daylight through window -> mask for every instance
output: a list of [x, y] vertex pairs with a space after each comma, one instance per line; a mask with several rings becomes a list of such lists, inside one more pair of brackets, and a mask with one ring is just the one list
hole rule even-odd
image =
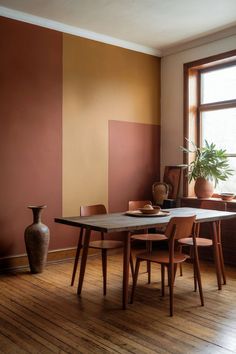
[[[185, 127], [184, 136], [195, 142], [199, 146], [204, 146], [206, 140], [210, 143], [214, 143], [216, 147], [226, 150], [229, 160], [230, 166], [234, 173], [227, 181], [221, 182], [216, 186], [215, 193], [218, 194], [224, 192], [234, 192], [236, 195], [236, 59], [236, 53], [232, 53], [234, 54], [231, 58], [226, 55], [226, 59], [222, 58], [210, 61], [211, 58], [206, 59], [198, 62], [185, 64]], [[186, 186], [185, 190], [187, 195], [191, 194], [191, 190]]]

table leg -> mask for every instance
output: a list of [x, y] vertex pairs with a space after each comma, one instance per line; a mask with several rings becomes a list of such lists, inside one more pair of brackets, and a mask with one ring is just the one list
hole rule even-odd
[[201, 305], [204, 306], [204, 299], [203, 295], [201, 278], [200, 267], [198, 252], [198, 248], [196, 242], [196, 233], [198, 236], [200, 224], [196, 224], [196, 226], [194, 230], [193, 243], [193, 251], [194, 255], [193, 259], [194, 265], [194, 275], [195, 291], [197, 288], [197, 284], [198, 286], [201, 302]]
[[80, 255], [80, 252], [82, 248], [83, 232], [83, 228], [81, 228], [78, 242], [76, 253], [74, 264], [72, 276], [71, 282], [71, 286], [75, 285], [74, 284], [74, 282], [76, 274], [78, 264]]
[[124, 237], [124, 241], [123, 258], [123, 309], [125, 309], [127, 308], [128, 300], [128, 294], [129, 276], [129, 268], [130, 250], [130, 233], [128, 232], [127, 231]]
[[85, 271], [87, 261], [88, 249], [90, 238], [91, 231], [90, 229], [86, 229], [86, 231], [84, 239], [83, 252], [81, 260], [81, 265], [80, 270], [79, 281], [78, 285], [77, 294], [81, 294], [83, 283], [83, 282]]
[[226, 283], [226, 279], [224, 263], [224, 259], [222, 247], [221, 236], [221, 221], [217, 221], [217, 229], [218, 241], [219, 255], [220, 261], [221, 273], [224, 286]]
[[218, 240], [218, 233], [217, 222], [213, 222], [212, 224], [213, 230], [213, 243], [214, 253], [216, 272], [218, 285], [218, 289], [220, 290], [222, 289], [221, 276], [221, 271], [220, 258]]

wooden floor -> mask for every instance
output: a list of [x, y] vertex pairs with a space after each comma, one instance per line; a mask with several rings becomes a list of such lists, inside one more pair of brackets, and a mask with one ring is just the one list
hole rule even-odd
[[236, 353], [236, 269], [227, 268], [228, 283], [221, 292], [217, 290], [214, 270], [211, 265], [202, 264], [202, 274], [205, 299], [205, 307], [201, 307], [198, 294], [193, 292], [192, 268], [190, 264], [185, 264], [183, 277], [177, 277], [175, 289], [175, 313], [173, 318], [168, 317], [168, 296], [160, 298], [160, 274], [158, 266], [153, 267], [152, 278], [152, 284], [148, 285], [144, 265], [141, 270], [134, 304], [125, 311], [121, 309], [122, 259], [121, 255], [112, 255], [108, 261], [109, 272], [108, 277], [108, 293], [105, 299], [102, 294], [102, 283], [100, 258], [91, 257], [88, 262], [82, 296], [78, 297], [76, 293], [76, 286], [70, 288], [70, 280], [72, 269], [72, 262], [49, 265], [42, 274], [32, 275], [26, 270], [22, 270], [13, 275], [1, 275], [0, 280], [0, 353], [133, 353], [214, 353]]

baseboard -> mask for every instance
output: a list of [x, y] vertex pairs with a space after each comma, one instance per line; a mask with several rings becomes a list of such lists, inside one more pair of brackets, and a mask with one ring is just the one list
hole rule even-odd
[[[24, 255], [5, 257], [0, 258], [0, 273], [3, 273], [13, 271], [20, 268], [27, 268], [29, 267], [28, 258], [26, 254], [22, 254]], [[69, 248], [65, 249], [53, 250], [48, 252], [47, 263], [56, 263], [68, 260], [73, 259], [75, 258], [76, 250], [76, 248]], [[97, 254], [98, 252], [97, 250], [93, 249], [89, 249], [89, 256], [93, 256]]]

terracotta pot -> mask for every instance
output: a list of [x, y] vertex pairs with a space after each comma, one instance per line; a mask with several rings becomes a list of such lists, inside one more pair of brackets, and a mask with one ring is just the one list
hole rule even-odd
[[26, 228], [25, 233], [25, 241], [28, 258], [31, 272], [34, 273], [41, 273], [46, 265], [48, 249], [49, 244], [50, 234], [48, 227], [41, 222], [41, 213], [44, 208], [46, 208], [46, 204], [41, 206], [29, 206], [27, 207], [33, 211], [33, 223]]
[[198, 198], [209, 198], [213, 195], [214, 189], [213, 183], [209, 181], [204, 178], [201, 177], [197, 179], [195, 183], [194, 190], [197, 197]]

